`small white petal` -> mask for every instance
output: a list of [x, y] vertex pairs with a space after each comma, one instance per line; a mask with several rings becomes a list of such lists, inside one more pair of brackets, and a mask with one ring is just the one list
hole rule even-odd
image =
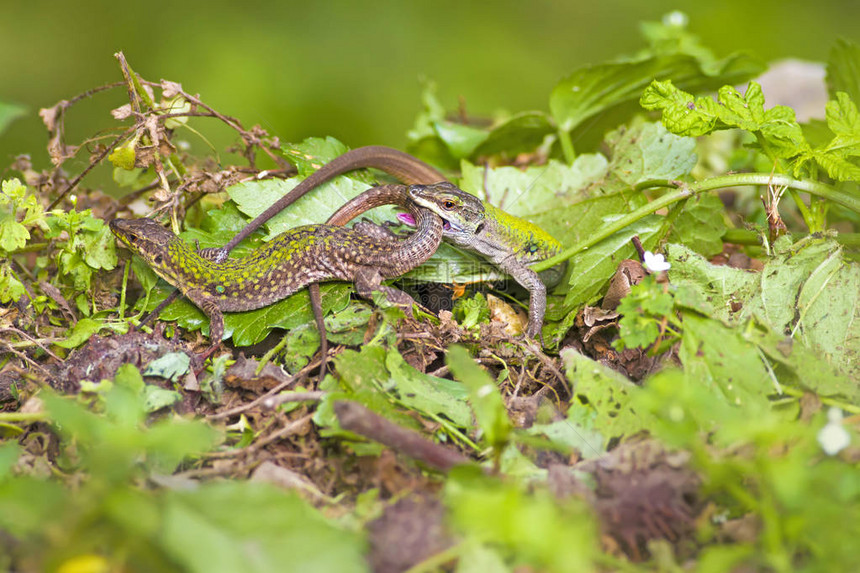
[[829, 422], [818, 432], [817, 439], [824, 452], [828, 455], [835, 455], [850, 444], [850, 435], [841, 424], [842, 416], [841, 410], [837, 408], [831, 408], [828, 413]]
[[667, 26], [685, 28], [688, 24], [689, 19], [687, 15], [683, 12], [677, 10], [666, 14], [663, 18], [663, 24]]
[[482, 398], [496, 391], [496, 387], [488, 384], [481, 387], [476, 393], [478, 397]]
[[664, 258], [663, 254], [655, 254], [647, 250], [644, 254], [644, 267], [651, 272], [659, 272], [668, 270], [671, 266]]

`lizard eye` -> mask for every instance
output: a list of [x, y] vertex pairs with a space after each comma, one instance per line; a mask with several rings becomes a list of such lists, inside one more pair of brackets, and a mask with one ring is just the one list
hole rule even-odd
[[452, 201], [448, 200], [443, 202], [443, 206], [446, 210], [450, 210], [454, 209], [455, 205], [456, 204]]
[[156, 255], [154, 258], [154, 262], [156, 265], [160, 265], [161, 264], [163, 259], [162, 259], [161, 255]]

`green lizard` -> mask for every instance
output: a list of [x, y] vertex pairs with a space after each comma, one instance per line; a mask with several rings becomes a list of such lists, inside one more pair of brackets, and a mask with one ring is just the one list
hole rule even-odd
[[[544, 281], [551, 286], [557, 283], [564, 273], [564, 264], [538, 275], [527, 265], [556, 255], [561, 249], [561, 244], [537, 226], [483, 202], [448, 183], [447, 187], [431, 186], [424, 192], [417, 193], [411, 198], [418, 204], [442, 217], [444, 221], [443, 239], [459, 247], [485, 256], [530, 292], [530, 300], [527, 333], [532, 338], [539, 336], [546, 307], [546, 287]], [[414, 157], [394, 149], [381, 146], [370, 146], [352, 150], [336, 158], [309, 176], [252, 221], [221, 249], [204, 249], [204, 255], [215, 260], [224, 260], [233, 247], [273, 216], [316, 186], [346, 172], [367, 167], [379, 169], [395, 176], [405, 183], [437, 183], [446, 179], [438, 171]], [[360, 195], [342, 207], [327, 223], [342, 225], [374, 205], [365, 204], [364, 197]], [[315, 313], [319, 311], [319, 289], [311, 284], [310, 290]], [[406, 195], [401, 194], [393, 202], [405, 207], [407, 203]]]
[[[114, 219], [109, 227], [119, 240], [145, 261], [161, 277], [176, 287], [209, 317], [212, 346], [206, 354], [210, 353], [224, 336], [223, 312], [245, 311], [263, 307], [289, 296], [309, 284], [332, 280], [354, 281], [360, 295], [369, 298], [373, 290], [383, 290], [391, 301], [404, 306], [407, 313], [411, 313], [412, 298], [401, 291], [380, 285], [382, 279], [397, 276], [421, 264], [435, 252], [441, 242], [443, 222], [433, 212], [418, 208], [408, 197], [405, 205], [417, 221], [417, 230], [403, 241], [393, 240], [390, 231], [369, 223], [359, 224], [354, 228], [326, 225], [308, 225], [288, 230], [243, 258], [216, 262], [205, 258], [169, 230], [150, 219]], [[386, 185], [366, 191], [363, 199], [371, 206], [398, 201], [414, 192], [423, 191], [424, 186]], [[445, 196], [448, 191], [439, 189], [440, 195]]]

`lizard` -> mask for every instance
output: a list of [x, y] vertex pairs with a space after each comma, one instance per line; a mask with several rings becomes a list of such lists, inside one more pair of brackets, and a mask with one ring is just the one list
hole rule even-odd
[[[565, 270], [565, 263], [539, 275], [527, 265], [556, 255], [561, 249], [561, 244], [538, 226], [507, 213], [447, 183], [444, 194], [435, 195], [433, 191], [443, 187], [429, 185], [426, 192], [417, 193], [411, 199], [444, 219], [443, 239], [465, 250], [475, 252], [489, 259], [529, 292], [529, 316], [526, 334], [531, 338], [539, 337], [546, 308], [546, 284], [552, 286], [560, 280]], [[357, 169], [369, 167], [379, 169], [400, 179], [403, 183], [424, 184], [447, 182], [444, 176], [433, 167], [404, 152], [384, 146], [368, 146], [354, 149], [332, 160], [310, 175], [254, 219], [222, 248], [204, 249], [204, 255], [215, 260], [224, 260], [232, 248], [276, 214], [315, 187], [337, 176]], [[328, 224], [342, 225], [376, 204], [364, 204], [364, 196], [360, 195], [345, 205], [328, 220]], [[321, 322], [318, 287], [311, 285], [309, 289], [318, 327]], [[405, 207], [409, 201], [404, 194], [394, 194], [392, 202]]]
[[[406, 200], [406, 206], [417, 221], [417, 230], [401, 242], [392, 240], [390, 232], [368, 222], [352, 228], [330, 225], [307, 225], [288, 230], [241, 259], [231, 258], [218, 262], [206, 258], [172, 232], [151, 219], [113, 219], [108, 226], [121, 242], [139, 256], [163, 279], [175, 286], [209, 317], [211, 346], [203, 356], [208, 356], [220, 342], [224, 334], [223, 313], [258, 309], [287, 297], [308, 285], [330, 280], [354, 281], [360, 295], [369, 298], [373, 290], [382, 290], [391, 301], [406, 308], [407, 314], [411, 313], [412, 298], [395, 288], [380, 285], [382, 279], [397, 276], [421, 264], [435, 252], [441, 242], [443, 222], [437, 215]], [[409, 188], [402, 185], [383, 185], [364, 192], [364, 201], [373, 206], [389, 203], [408, 195]]]

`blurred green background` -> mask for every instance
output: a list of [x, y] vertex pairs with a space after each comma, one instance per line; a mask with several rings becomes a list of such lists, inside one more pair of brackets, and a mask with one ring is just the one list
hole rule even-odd
[[[545, 109], [553, 84], [578, 66], [633, 53], [644, 46], [637, 26], [644, 20], [656, 20], [676, 8], [688, 14], [691, 28], [719, 57], [742, 48], [766, 60], [789, 57], [823, 61], [835, 37], [859, 38], [860, 2], [843, 0], [731, 1], [690, 3], [659, 0], [461, 2], [448, 0], [430, 2], [382, 1], [275, 2], [151, 1], [145, 2], [65, 2], [0, 0], [0, 101], [26, 105], [29, 114], [0, 136], [0, 158], [5, 166], [15, 153], [31, 153], [37, 167], [47, 166], [46, 133], [37, 115], [38, 109], [99, 85], [122, 79], [112, 53], [123, 49], [131, 65], [148, 80], [173, 79], [220, 111], [241, 119], [247, 127], [257, 123], [286, 142], [314, 135], [333, 135], [349, 145], [384, 144], [401, 147], [420, 107], [421, 77], [434, 80], [445, 107], [456, 110], [461, 98], [470, 114], [487, 115], [497, 110]], [[124, 102], [125, 94], [117, 90], [74, 109], [68, 125], [70, 143], [93, 133], [94, 128], [111, 126], [107, 110]], [[226, 131], [211, 136], [218, 147], [228, 144], [234, 135]]]

